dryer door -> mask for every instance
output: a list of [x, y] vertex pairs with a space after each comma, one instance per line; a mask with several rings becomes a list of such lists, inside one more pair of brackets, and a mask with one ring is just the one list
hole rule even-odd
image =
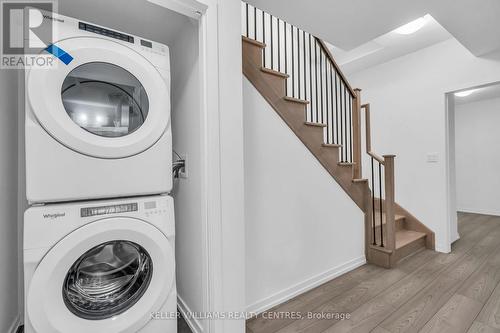
[[159, 310], [172, 290], [175, 264], [173, 250], [173, 246], [162, 232], [148, 223], [132, 218], [109, 218], [88, 224], [71, 233], [55, 245], [46, 255], [35, 270], [27, 295], [27, 309], [30, 320], [37, 332], [70, 332], [77, 333], [100, 332], [136, 332], [151, 319], [151, 313]]
[[170, 91], [166, 80], [148, 60], [136, 51], [118, 42], [92, 37], [78, 37], [60, 41], [56, 45], [72, 56], [73, 60], [67, 65], [59, 62], [51, 69], [31, 69], [27, 77], [27, 97], [31, 107], [41, 126], [55, 139], [70, 149], [89, 156], [104, 158], [122, 158], [137, 154], [151, 147], [163, 134], [169, 124], [170, 114]]

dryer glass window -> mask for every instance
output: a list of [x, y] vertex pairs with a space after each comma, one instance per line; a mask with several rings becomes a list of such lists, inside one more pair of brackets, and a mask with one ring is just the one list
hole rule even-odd
[[112, 317], [125, 311], [134, 305], [141, 297], [148, 287], [152, 276], [153, 268], [152, 260], [144, 248], [134, 242], [117, 240], [102, 244], [91, 249], [81, 256], [72, 266], [66, 276], [63, 287], [63, 299], [68, 309], [78, 317], [91, 320], [98, 320]]
[[144, 88], [137, 78], [123, 68], [109, 63], [97, 62], [92, 62], [80, 66], [71, 71], [64, 81], [61, 93], [64, 107], [70, 118], [82, 128], [94, 134], [105, 137], [119, 137], [127, 135], [140, 128], [147, 118], [149, 106], [148, 97]]

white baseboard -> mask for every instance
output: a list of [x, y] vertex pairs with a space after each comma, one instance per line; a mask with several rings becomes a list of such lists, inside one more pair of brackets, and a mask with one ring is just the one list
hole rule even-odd
[[185, 320], [188, 325], [193, 333], [203, 333], [203, 328], [201, 324], [198, 319], [194, 318], [193, 317], [193, 313], [186, 304], [180, 296], [177, 297], [178, 303], [178, 308]]
[[457, 208], [457, 211], [460, 212], [486, 215], [499, 216], [500, 216], [500, 211], [496, 210], [484, 209], [478, 208], [480, 209], [474, 208]]
[[247, 312], [258, 314], [270, 309], [289, 300], [298, 295], [308, 291], [320, 285], [354, 269], [366, 263], [366, 259], [364, 256], [355, 259], [312, 277], [304, 281], [282, 290], [268, 297], [247, 306]]
[[21, 318], [19, 314], [14, 320], [7, 332], [10, 333], [16, 333], [16, 332], [18, 328], [21, 323]]

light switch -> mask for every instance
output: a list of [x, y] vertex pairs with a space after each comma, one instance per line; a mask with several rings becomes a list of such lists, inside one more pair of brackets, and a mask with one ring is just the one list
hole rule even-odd
[[439, 159], [438, 157], [438, 153], [428, 153], [427, 156], [427, 162], [430, 163], [437, 163]]

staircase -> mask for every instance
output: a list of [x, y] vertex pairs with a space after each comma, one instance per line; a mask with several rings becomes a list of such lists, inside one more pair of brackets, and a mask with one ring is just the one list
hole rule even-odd
[[[316, 37], [243, 2], [244, 22], [242, 41], [243, 61], [243, 73], [247, 78], [315, 157], [365, 214], [365, 254], [368, 262], [387, 268], [394, 267], [400, 260], [425, 248], [434, 249], [434, 233], [416, 218], [395, 202], [394, 179], [394, 167], [395, 155], [378, 156], [371, 149], [370, 104], [361, 104], [361, 90], [351, 88], [324, 42]], [[365, 121], [365, 159], [371, 166], [368, 178], [363, 178], [361, 121], [363, 114]]]

